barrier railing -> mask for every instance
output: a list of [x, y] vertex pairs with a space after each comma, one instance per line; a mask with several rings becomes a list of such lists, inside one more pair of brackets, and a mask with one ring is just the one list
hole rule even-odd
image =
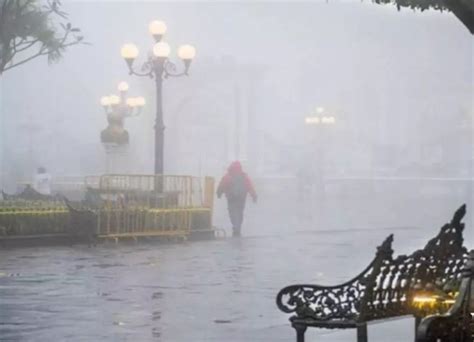
[[63, 202], [55, 201], [47, 201], [5, 200], [0, 202], [0, 236], [20, 236], [46, 234], [55, 234], [67, 232], [68, 220], [68, 211]]
[[212, 228], [212, 210], [214, 191], [214, 181], [212, 177], [201, 178], [189, 176], [159, 175], [125, 175], [113, 174], [102, 176], [98, 179], [89, 179], [85, 181], [91, 189], [92, 181], [96, 183], [96, 189], [102, 198], [102, 205], [98, 213], [98, 236], [137, 236], [142, 235], [185, 236], [193, 229]]
[[[102, 176], [98, 179], [86, 179], [85, 183], [87, 187], [99, 190], [102, 197], [108, 205], [116, 205], [122, 201], [126, 201], [128, 206], [140, 206], [156, 208], [178, 207], [180, 208], [199, 207], [203, 207], [205, 202], [205, 188], [210, 181], [206, 177], [204, 181], [201, 178], [189, 176], [149, 175], [126, 175], [112, 174]], [[159, 186], [159, 191], [154, 190]]]
[[[171, 236], [187, 236], [193, 230], [203, 230], [212, 229], [212, 213], [214, 193], [214, 179], [210, 177], [201, 178], [189, 176], [133, 175], [105, 175], [85, 177], [84, 184], [86, 188], [86, 201], [81, 204], [76, 202], [78, 210], [73, 213], [75, 223], [71, 229], [71, 214], [64, 203], [55, 198], [49, 201], [35, 200], [34, 201], [13, 199], [0, 201], [0, 237], [58, 234], [74, 234], [91, 229], [98, 235], [104, 237]], [[154, 191], [158, 186], [161, 191]]]

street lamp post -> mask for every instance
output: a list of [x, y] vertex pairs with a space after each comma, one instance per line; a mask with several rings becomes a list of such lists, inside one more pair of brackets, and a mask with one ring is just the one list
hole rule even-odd
[[178, 50], [178, 55], [183, 62], [184, 67], [181, 72], [177, 71], [177, 66], [169, 60], [170, 46], [162, 40], [167, 28], [165, 23], [161, 21], [156, 20], [149, 23], [149, 31], [155, 41], [152, 52], [139, 72], [132, 66], [140, 51], [134, 44], [126, 44], [122, 46], [121, 54], [126, 62], [129, 69], [129, 73], [138, 76], [143, 76], [153, 78], [155, 82], [156, 90], [156, 105], [155, 134], [155, 163], [154, 168], [155, 174], [162, 175], [164, 170], [164, 132], [165, 128], [163, 120], [162, 93], [163, 80], [172, 77], [187, 76], [191, 62], [195, 56], [196, 52], [195, 48], [190, 45], [181, 45]]
[[[316, 138], [314, 142], [316, 153], [315, 161], [317, 164], [314, 169], [316, 174], [316, 185], [317, 189], [316, 194], [316, 198], [318, 202], [317, 211], [317, 215], [321, 220], [325, 201], [324, 176], [325, 153], [323, 144], [326, 140], [321, 135], [322, 126], [331, 126], [335, 124], [336, 120], [334, 116], [328, 115], [323, 107], [318, 107], [311, 114], [305, 117], [305, 125], [318, 128], [318, 132], [315, 136], [313, 131], [311, 136]], [[313, 197], [313, 188], [311, 191], [311, 197]]]
[[[124, 127], [124, 122], [125, 118], [139, 115], [143, 106], [145, 105], [145, 99], [142, 97], [128, 97], [127, 94], [129, 87], [126, 82], [119, 82], [118, 89], [121, 95], [115, 95], [105, 96], [101, 98], [100, 102], [107, 117], [108, 126], [103, 130], [101, 132], [100, 137], [106, 152], [106, 173], [110, 171], [109, 167], [113, 156], [114, 156], [115, 164], [118, 163], [118, 156], [125, 153], [127, 147], [129, 142], [129, 135], [127, 131]], [[122, 171], [123, 165], [120, 168]]]
[[[309, 115], [305, 117], [305, 124], [308, 126], [317, 126], [315, 127], [324, 126], [330, 126], [335, 124], [336, 120], [334, 116], [328, 115], [323, 107], [317, 107], [314, 112]], [[317, 141], [315, 141], [316, 145], [315, 147], [317, 152], [317, 159], [319, 163], [323, 162], [322, 158], [323, 154], [322, 152], [324, 147], [322, 145], [324, 139], [321, 139], [320, 134], [316, 134]], [[317, 132], [320, 133], [322, 132]], [[321, 169], [322, 171], [322, 166]]]

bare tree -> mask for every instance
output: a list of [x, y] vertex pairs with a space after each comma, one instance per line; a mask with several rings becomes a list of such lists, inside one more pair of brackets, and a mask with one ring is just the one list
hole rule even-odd
[[47, 56], [48, 62], [50, 63], [58, 61], [67, 47], [83, 43], [83, 38], [80, 34], [80, 30], [72, 26], [67, 20], [67, 14], [60, 10], [61, 4], [60, 0], [49, 0], [45, 1], [31, 0], [0, 0], [0, 75], [4, 72], [8, 70], [21, 65], [41, 56]]

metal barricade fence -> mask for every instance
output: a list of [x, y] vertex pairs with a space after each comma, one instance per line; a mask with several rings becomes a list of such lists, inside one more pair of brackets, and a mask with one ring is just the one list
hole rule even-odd
[[179, 236], [187, 236], [193, 227], [205, 226], [212, 227], [212, 210], [214, 186], [214, 180], [210, 176], [203, 179], [198, 177], [165, 175], [126, 175], [112, 174], [101, 176], [97, 184], [103, 203], [102, 207], [98, 212], [98, 226], [97, 231], [100, 236], [138, 236], [142, 235]]
[[[214, 192], [214, 179], [210, 177], [201, 178], [189, 176], [133, 175], [104, 175], [86, 177], [83, 184], [91, 191], [92, 202], [85, 201], [83, 211], [79, 210], [77, 214], [81, 216], [93, 214], [93, 221], [84, 221], [73, 229], [85, 230], [92, 229], [100, 236], [106, 237], [169, 236], [187, 236], [191, 230], [201, 230], [212, 229], [212, 215]], [[41, 201], [19, 200], [0, 200], [0, 236], [23, 236], [57, 234], [70, 234], [70, 212], [61, 200]], [[98, 204], [90, 208], [87, 203]]]
[[68, 211], [63, 202], [55, 201], [38, 201], [16, 200], [4, 200], [0, 202], [0, 236], [19, 236], [49, 234], [62, 234], [66, 232], [69, 221]]
[[[98, 189], [109, 204], [116, 204], [120, 199], [128, 201], [128, 205], [135, 205], [156, 208], [166, 208], [170, 207], [179, 208], [202, 207], [205, 201], [204, 194], [206, 184], [210, 184], [207, 176], [204, 180], [198, 177], [189, 176], [151, 175], [104, 175], [99, 178], [97, 185]], [[85, 182], [90, 185], [90, 180]], [[154, 189], [159, 188], [159, 190]]]

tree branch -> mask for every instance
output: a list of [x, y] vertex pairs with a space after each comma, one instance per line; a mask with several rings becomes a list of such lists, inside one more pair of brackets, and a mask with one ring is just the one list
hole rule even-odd
[[[1, 71], [5, 69], [3, 68], [13, 59], [14, 55], [14, 53], [11, 53], [11, 48], [5, 48], [1, 57], [1, 60], [2, 62], [0, 66], [0, 73], [1, 75]], [[10, 41], [6, 43], [7, 44], [1, 43], [5, 46], [10, 46]]]
[[[61, 12], [60, 7], [62, 3], [58, 0], [48, 0], [44, 1], [34, 0], [0, 0], [0, 44], [1, 48], [0, 63], [0, 75], [5, 71], [26, 63], [38, 57], [48, 55], [48, 62], [54, 62], [61, 58], [65, 48], [69, 47], [73, 45], [84, 44], [82, 36], [74, 34], [80, 30], [73, 27], [70, 23], [64, 24], [57, 20], [57, 16], [61, 18], [67, 18], [67, 13]], [[19, 53], [24, 54], [23, 59], [18, 58]], [[38, 49], [35, 44], [40, 44]]]
[[3, 72], [25, 63], [32, 60], [33, 59], [43, 55], [47, 55], [48, 53], [48, 52], [40, 50], [40, 51], [33, 55], [19, 62], [10, 64], [10, 65], [5, 67], [3, 70]]
[[[21, 42], [17, 44], [16, 45], [17, 48], [15, 50], [17, 54], [17, 52], [21, 52], [25, 50], [26, 50], [34, 45], [39, 42], [39, 39], [35, 39], [35, 40]], [[21, 46], [24, 45], [23, 47]]]
[[[46, 50], [42, 48], [42, 49], [35, 54], [19, 62], [14, 63], [7, 66], [8, 67], [3, 68], [3, 72], [23, 64], [27, 62], [32, 61], [31, 60], [41, 56], [47, 55], [54, 51], [55, 50], [47, 49]], [[81, 43], [78, 41], [74, 41], [72, 42], [61, 45], [61, 48], [63, 48], [79, 44]]]

